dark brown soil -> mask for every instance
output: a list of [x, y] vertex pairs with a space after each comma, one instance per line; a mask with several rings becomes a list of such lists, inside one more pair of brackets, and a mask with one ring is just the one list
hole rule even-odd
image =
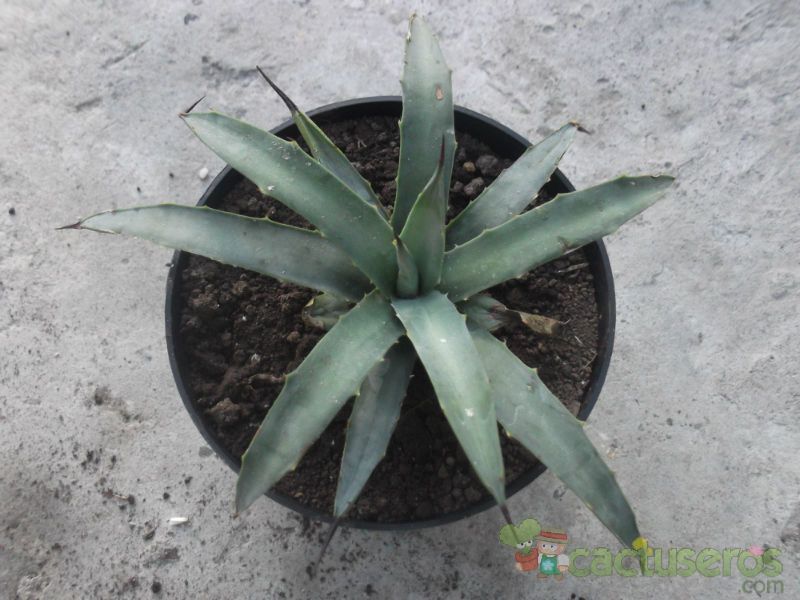
[[[188, 369], [188, 386], [195, 402], [222, 446], [240, 457], [281, 388], [283, 376], [297, 367], [324, 332], [306, 326], [299, 313], [314, 294], [309, 290], [193, 255], [179, 283], [182, 300], [180, 346], [188, 355], [180, 357]], [[477, 480], [437, 404], [436, 398], [424, 369], [418, 364], [404, 404], [404, 409], [384, 460], [379, 465], [350, 513], [349, 518], [387, 522], [438, 517], [479, 501], [487, 495]], [[598, 320], [593, 281], [582, 250], [494, 288], [489, 292], [508, 306], [570, 322], [563, 339], [542, 337], [520, 327], [496, 332], [527, 365], [538, 368], [541, 378], [574, 414], [578, 411], [591, 373], [598, 341]], [[331, 124], [323, 128], [373, 186], [388, 207], [393, 203], [399, 143], [396, 119], [377, 117]], [[347, 404], [294, 470], [277, 484], [277, 490], [321, 511], [332, 512], [346, 423], [352, 405]], [[459, 146], [452, 184], [450, 217], [457, 213], [511, 162], [467, 135], [458, 135]], [[251, 216], [267, 216], [281, 222], [308, 227], [308, 223], [271, 198], [262, 196], [252, 184], [243, 180], [217, 208]], [[501, 436], [508, 483], [536, 465], [536, 460], [515, 442]]]

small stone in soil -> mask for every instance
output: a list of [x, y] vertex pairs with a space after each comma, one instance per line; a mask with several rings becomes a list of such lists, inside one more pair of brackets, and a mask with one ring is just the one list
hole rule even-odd
[[470, 486], [465, 490], [464, 494], [467, 500], [471, 503], [478, 502], [481, 498], [481, 494], [474, 487]]
[[229, 398], [225, 398], [223, 401], [218, 403], [211, 408], [206, 413], [213, 421], [219, 425], [231, 425], [237, 423], [242, 416], [243, 410], [240, 406], [232, 402]]
[[459, 472], [453, 478], [453, 482], [456, 487], [460, 488], [464, 488], [470, 483], [470, 479], [463, 474]]
[[16, 213], [16, 211], [14, 207], [10, 207], [8, 210], [8, 214], [12, 216], [14, 216]]
[[160, 593], [162, 589], [162, 585], [158, 580], [154, 580], [151, 585], [151, 590], [153, 594], [160, 594]]
[[478, 177], [470, 181], [464, 188], [464, 192], [467, 197], [473, 198], [480, 194], [483, 190], [485, 186], [485, 182], [482, 178]]
[[502, 169], [501, 161], [497, 157], [490, 155], [482, 155], [477, 159], [476, 164], [482, 175], [491, 177], [495, 177], [499, 175]]

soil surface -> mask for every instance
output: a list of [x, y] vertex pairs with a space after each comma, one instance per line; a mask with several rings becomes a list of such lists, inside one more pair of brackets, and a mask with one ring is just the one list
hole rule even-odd
[[[179, 357], [194, 401], [222, 446], [240, 457], [281, 389], [284, 375], [297, 367], [324, 333], [304, 323], [300, 311], [314, 295], [310, 290], [193, 255], [178, 284], [181, 301], [180, 345], [187, 355]], [[473, 504], [488, 496], [471, 469], [439, 407], [427, 374], [418, 362], [409, 388], [402, 414], [386, 454], [347, 517], [356, 519], [387, 522], [434, 518]], [[529, 366], [538, 368], [540, 377], [575, 415], [579, 409], [592, 371], [598, 343], [598, 319], [593, 280], [582, 249], [515, 280], [494, 287], [490, 293], [511, 308], [549, 316], [569, 323], [560, 337], [543, 337], [519, 325], [494, 332]], [[374, 117], [321, 125], [372, 185], [386, 206], [393, 204], [400, 136], [395, 118]], [[275, 489], [317, 510], [331, 513], [348, 417], [352, 404], [350, 400], [293, 471], [278, 483]], [[451, 219], [513, 162], [469, 136], [459, 133], [448, 215]], [[263, 196], [249, 181], [242, 180], [216, 208], [250, 216], [264, 217], [296, 226], [310, 227], [308, 223], [272, 198]], [[500, 435], [508, 484], [537, 464], [536, 459], [514, 441]], [[535, 203], [550, 199], [543, 189]]]

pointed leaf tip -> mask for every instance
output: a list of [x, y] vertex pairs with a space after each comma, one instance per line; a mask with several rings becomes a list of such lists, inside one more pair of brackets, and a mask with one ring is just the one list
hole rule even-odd
[[328, 547], [332, 539], [340, 524], [341, 518], [336, 518], [326, 534], [323, 544], [316, 562], [311, 567], [309, 575], [312, 579], [316, 576]]
[[[401, 138], [395, 204], [391, 219], [392, 225], [396, 233], [400, 233], [417, 198], [433, 174], [440, 159], [440, 152], [436, 145], [442, 135], [454, 132], [451, 75], [434, 34], [422, 18], [412, 15], [409, 22], [401, 84], [403, 91], [403, 109], [400, 122], [400, 134]], [[446, 187], [449, 191], [455, 147], [455, 139], [446, 138], [444, 166]]]
[[507, 523], [513, 527], [514, 525], [511, 515], [506, 503], [501, 503], [499, 507], [503, 516]]
[[571, 125], [576, 128], [577, 131], [584, 133], [588, 135], [592, 135], [591, 131], [587, 129], [578, 122], [573, 120], [574, 121], [569, 121], [568, 124]]
[[257, 64], [256, 68], [265, 81], [267, 82], [278, 95], [285, 104], [292, 114], [299, 112], [297, 105], [289, 98], [287, 94], [280, 89], [265, 73]]
[[473, 329], [471, 333], [477, 349], [488, 372], [499, 423], [570, 488], [624, 544], [628, 545], [640, 535], [633, 512], [612, 474], [583, 430], [581, 424], [526, 366], [498, 340], [485, 330]]
[[71, 224], [55, 228], [56, 231], [62, 230], [73, 229], [82, 229], [81, 225], [83, 221], [78, 221], [78, 222]]
[[205, 99], [206, 95], [205, 94], [193, 103], [186, 109], [180, 113], [178, 115], [182, 118], [189, 114], [201, 101]]

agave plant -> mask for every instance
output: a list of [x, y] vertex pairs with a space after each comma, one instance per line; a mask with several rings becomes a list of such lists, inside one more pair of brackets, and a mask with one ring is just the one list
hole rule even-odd
[[201, 141], [241, 174], [315, 226], [315, 230], [298, 229], [263, 218], [250, 218], [208, 208], [165, 204], [104, 212], [81, 220], [70, 228], [127, 234], [321, 291], [306, 310], [308, 317], [330, 327], [299, 367], [286, 376], [285, 384], [244, 455], [236, 489], [236, 511], [243, 511], [293, 468], [348, 400], [353, 397], [333, 514], [340, 519], [351, 506], [387, 449], [416, 360], [423, 362], [442, 409], [478, 478], [502, 508], [506, 499], [498, 423], [569, 486], [623, 543], [631, 546], [640, 536], [634, 516], [612, 473], [584, 433], [583, 426], [544, 385], [535, 371], [523, 363], [490, 331], [511, 317], [550, 333], [555, 323], [547, 317], [514, 313], [481, 292], [611, 233], [654, 202], [671, 183], [672, 177], [622, 177], [585, 190], [559, 195], [548, 203], [526, 210], [550, 176], [575, 135], [577, 124], [567, 124], [530, 149], [449, 223], [445, 219], [456, 143], [450, 72], [430, 27], [412, 15], [406, 40], [400, 151], [396, 198], [391, 211], [384, 207], [368, 183], [320, 128], [278, 89], [310, 151], [249, 124], [216, 112], [186, 112], [180, 116]]

